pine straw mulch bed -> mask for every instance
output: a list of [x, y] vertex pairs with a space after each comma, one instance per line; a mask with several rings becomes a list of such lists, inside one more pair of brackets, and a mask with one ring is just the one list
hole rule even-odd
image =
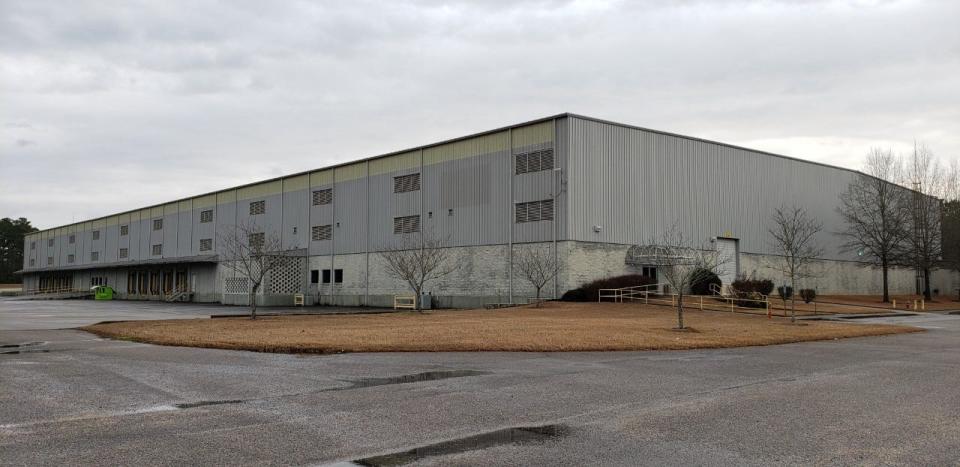
[[786, 319], [711, 311], [687, 311], [684, 318], [690, 332], [676, 332], [676, 312], [668, 307], [605, 303], [547, 303], [541, 309], [529, 306], [494, 310], [451, 310], [364, 315], [323, 315], [264, 317], [256, 320], [235, 318], [113, 322], [87, 326], [82, 329], [100, 336], [154, 344], [268, 352], [306, 353], [441, 351], [609, 351], [717, 348], [751, 346], [916, 332], [923, 329], [904, 326], [814, 321], [792, 324]]

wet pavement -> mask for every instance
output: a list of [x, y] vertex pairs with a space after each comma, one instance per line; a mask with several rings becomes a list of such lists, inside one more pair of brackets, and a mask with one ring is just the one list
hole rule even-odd
[[[960, 316], [927, 315], [857, 320], [920, 325], [926, 333], [735, 349], [657, 352], [564, 353], [430, 353], [291, 355], [156, 346], [104, 339], [76, 330], [21, 328], [30, 322], [58, 328], [75, 321], [73, 316], [38, 318], [32, 314], [56, 314], [64, 310], [16, 311], [0, 306], [0, 465], [60, 464], [323, 465], [619, 465], [848, 465], [853, 464], [958, 465], [960, 454]], [[81, 320], [141, 314], [140, 308], [83, 309]], [[162, 306], [145, 310], [151, 317], [209, 315], [184, 306], [182, 314]]]
[[[102, 301], [87, 299], [57, 300], [21, 300], [6, 298], [0, 300], [0, 330], [68, 329], [108, 321], [205, 318], [213, 316], [246, 315], [250, 310], [244, 306], [230, 306], [218, 304], [168, 303], [153, 301], [128, 301], [124, 300]], [[378, 313], [392, 310], [371, 308], [311, 307], [262, 307], [258, 309], [258, 314], [321, 313], [332, 314], [345, 312], [354, 313], [359, 312]]]

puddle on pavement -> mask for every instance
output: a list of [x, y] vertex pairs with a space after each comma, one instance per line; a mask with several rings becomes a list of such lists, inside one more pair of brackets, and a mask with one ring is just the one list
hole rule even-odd
[[327, 389], [331, 391], [347, 390], [397, 384], [405, 384], [428, 381], [465, 377], [485, 375], [491, 374], [490, 372], [471, 370], [444, 370], [440, 371], [433, 371], [399, 376], [366, 378], [349, 381], [351, 386]]
[[441, 442], [404, 451], [395, 453], [353, 460], [351, 465], [368, 466], [396, 466], [406, 464], [427, 458], [489, 448], [503, 445], [540, 443], [567, 435], [570, 431], [568, 425], [556, 424], [540, 426], [507, 428], [477, 435]]
[[31, 353], [48, 353], [51, 351], [47, 349], [31, 349], [27, 350], [22, 350], [4, 351], [0, 351], [0, 355], [11, 355]]
[[221, 405], [232, 404], [239, 404], [245, 402], [242, 400], [212, 400], [210, 401], [199, 401], [195, 402], [174, 404], [174, 407], [181, 409], [186, 409], [205, 406]]
[[0, 345], [0, 348], [17, 348], [37, 346], [46, 344], [46, 342], [40, 341], [35, 342], [31, 342], [16, 344], [4, 344]]

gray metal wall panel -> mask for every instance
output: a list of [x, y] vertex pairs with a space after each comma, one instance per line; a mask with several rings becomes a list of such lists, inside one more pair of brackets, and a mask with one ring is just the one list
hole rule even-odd
[[298, 249], [308, 247], [311, 238], [310, 233], [309, 219], [311, 196], [310, 190], [298, 190], [283, 193], [283, 217], [282, 244], [284, 249]]
[[108, 225], [102, 229], [102, 235], [105, 240], [105, 244], [103, 252], [101, 253], [103, 262], [114, 262], [118, 261], [119, 235], [119, 225]]
[[424, 166], [422, 191], [424, 203], [423, 231], [435, 236], [447, 245], [455, 246], [476, 245], [479, 240], [480, 206], [480, 157], [467, 157]]
[[[237, 225], [244, 225], [248, 223], [255, 227], [269, 236], [280, 238], [281, 232], [282, 199], [281, 193], [239, 200], [237, 202]], [[250, 215], [250, 203], [262, 200], [265, 201], [265, 213], [257, 215]]]
[[219, 204], [215, 207], [214, 220], [216, 236], [214, 239], [214, 252], [218, 253], [222, 253], [219, 245], [222, 238], [227, 237], [234, 234], [235, 228], [237, 224], [237, 203], [233, 202]]
[[128, 239], [130, 251], [129, 252], [129, 257], [132, 262], [140, 259], [143, 257], [142, 252], [143, 248], [142, 243], [144, 234], [141, 221], [137, 218], [132, 218], [128, 225], [129, 225], [129, 230]]
[[[370, 228], [369, 234], [370, 248], [374, 251], [379, 251], [395, 244], [399, 240], [393, 233], [393, 218], [398, 215], [398, 211], [395, 199], [396, 195], [393, 191], [393, 175], [389, 174], [369, 176], [369, 211], [367, 215]], [[419, 213], [419, 210], [399, 214], [400, 215], [411, 215]], [[340, 206], [338, 204], [338, 219], [340, 216]], [[338, 253], [342, 252], [338, 249]]]
[[164, 222], [163, 229], [156, 231], [153, 230], [152, 222], [156, 218], [163, 218], [163, 216], [159, 216], [157, 217], [151, 217], [141, 222], [144, 230], [144, 236], [142, 258], [150, 258], [154, 257], [153, 252], [153, 245], [159, 244], [163, 244], [164, 231], [167, 227], [165, 219]]
[[165, 214], [163, 217], [162, 241], [163, 245], [162, 257], [166, 258], [177, 257], [177, 250], [179, 223], [179, 218], [178, 214]]
[[[514, 175], [513, 203], [510, 207], [510, 215], [509, 222], [515, 222], [515, 213], [516, 203], [547, 200], [552, 200], [555, 189], [559, 191], [560, 183], [560, 174], [552, 170], [540, 171]], [[515, 223], [513, 241], [517, 243], [548, 241], [554, 240], [554, 221], [538, 221], [525, 223]], [[516, 148], [514, 154], [524, 153], [529, 151], [546, 149], [554, 147], [552, 143], [544, 143]], [[554, 219], [560, 220], [558, 207], [555, 203], [554, 210]]]
[[176, 241], [177, 243], [176, 256], [189, 256], [193, 254], [193, 244], [196, 243], [193, 236], [193, 210], [181, 210], [177, 216], [177, 230]]
[[[195, 208], [191, 212], [192, 222], [192, 242], [189, 250], [191, 255], [209, 254], [213, 254], [216, 248], [217, 237], [216, 226], [216, 206], [207, 206], [209, 207]], [[199, 252], [200, 241], [203, 239], [208, 239], [212, 240], [214, 250]], [[214, 212], [214, 219], [210, 222], [200, 223], [201, 213], [206, 210], [210, 210]]]
[[512, 219], [512, 196], [510, 190], [510, 182], [513, 175], [511, 158], [509, 150], [504, 150], [480, 155], [479, 160], [479, 221], [478, 244], [505, 244], [509, 242], [510, 226]]
[[[332, 204], [312, 206], [312, 191], [334, 188], [332, 183], [328, 185], [316, 186], [311, 188], [308, 201], [310, 204], [309, 218], [310, 228], [314, 226], [329, 225], [333, 226], [334, 222], [333, 213], [334, 209]], [[309, 253], [312, 255], [330, 255], [333, 246], [332, 240], [314, 241], [311, 240], [311, 233], [307, 232], [307, 238], [310, 242]], [[334, 193], [334, 197], [333, 202], [336, 202], [337, 193]]]
[[[365, 178], [354, 180], [342, 182], [336, 182], [334, 192], [334, 201], [335, 219], [333, 225], [334, 250], [335, 254], [342, 254], [363, 252], [366, 244], [367, 226], [366, 210], [367, 200], [367, 182]], [[375, 203], [371, 202], [371, 210]], [[390, 187], [392, 191], [392, 179]]]
[[[672, 225], [679, 225], [686, 236], [696, 241], [705, 241], [714, 236], [729, 236], [740, 239], [741, 252], [769, 254], [773, 252], [768, 232], [775, 207], [797, 203], [825, 224], [825, 230], [817, 239], [825, 247], [825, 257], [831, 259], [853, 259], [839, 253], [839, 241], [833, 233], [843, 224], [836, 211], [839, 195], [854, 176], [853, 172], [722, 145], [571, 117], [569, 121], [570, 141], [570, 175], [567, 187], [570, 217], [567, 223], [570, 239], [629, 244], [646, 243]], [[593, 225], [603, 226], [600, 234], [593, 231]]]

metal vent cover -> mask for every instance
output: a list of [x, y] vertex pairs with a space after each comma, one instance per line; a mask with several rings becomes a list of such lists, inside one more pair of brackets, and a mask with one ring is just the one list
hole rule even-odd
[[394, 177], [394, 193], [399, 193], [416, 191], [420, 190], [420, 173], [412, 174]]
[[553, 220], [554, 216], [553, 207], [553, 200], [542, 200], [538, 201], [526, 202], [516, 204], [515, 223], [521, 223], [543, 221]]
[[321, 190], [316, 190], [312, 192], [312, 205], [327, 205], [332, 203], [333, 197], [333, 189], [323, 189]]
[[420, 215], [416, 215], [412, 216], [394, 217], [394, 234], [406, 234], [420, 232]]
[[313, 226], [311, 230], [311, 237], [313, 241], [332, 240], [332, 225], [319, 225], [317, 226]]

